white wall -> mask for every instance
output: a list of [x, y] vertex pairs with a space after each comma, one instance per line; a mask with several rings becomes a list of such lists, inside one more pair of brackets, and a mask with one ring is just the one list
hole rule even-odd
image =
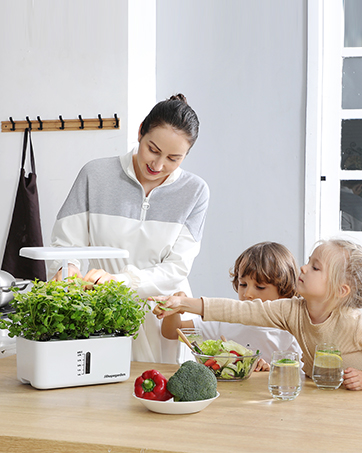
[[[15, 120], [35, 119], [38, 115], [43, 119], [57, 119], [61, 114], [64, 119], [76, 119], [80, 113], [83, 118], [112, 117], [116, 112], [121, 120], [121, 130], [38, 132], [32, 134], [35, 154], [44, 243], [49, 246], [50, 234], [56, 215], [81, 167], [88, 161], [94, 158], [123, 153], [127, 145], [127, 47], [128, 19], [127, 0], [108, 0], [104, 1], [86, 0], [51, 2], [47, 0], [16, 0], [9, 2], [0, 2], [0, 39], [3, 44], [0, 53], [1, 68], [0, 77], [0, 121], [8, 121], [10, 115]], [[0, 256], [2, 260], [19, 174], [23, 133], [0, 133], [0, 210], [1, 214], [0, 231]]]
[[194, 264], [190, 281], [195, 295], [227, 296], [234, 297], [235, 293], [231, 287], [228, 271], [240, 253], [254, 243], [267, 240], [281, 242], [293, 252], [299, 264], [303, 263], [304, 150], [305, 130], [306, 56], [306, 0], [172, 0], [157, 0], [157, 100], [162, 99], [175, 92], [183, 92], [200, 118], [200, 137], [182, 166], [206, 179], [211, 189], [211, 199], [201, 252]]
[[[303, 223], [306, 43], [306, 0], [157, 0], [156, 101], [161, 100], [176, 92], [183, 92], [200, 117], [200, 137], [183, 166], [203, 177], [210, 184], [211, 200], [201, 252], [195, 263], [191, 277], [194, 294], [234, 296], [227, 272], [240, 252], [257, 241], [273, 240], [285, 243], [301, 262], [303, 255]], [[121, 131], [33, 132], [33, 140], [36, 157], [44, 241], [48, 244], [55, 217], [80, 167], [92, 158], [125, 153], [127, 146], [128, 113], [133, 110], [131, 121], [138, 124], [135, 108], [128, 110], [127, 99], [146, 99], [145, 105], [139, 105], [139, 122], [143, 119], [153, 98], [152, 82], [145, 88], [140, 77], [139, 94], [134, 86], [128, 91], [128, 32], [128, 0], [63, 0], [59, 2], [44, 0], [15, 0], [0, 4], [1, 69], [0, 76], [0, 120], [34, 118], [39, 114], [43, 119], [89, 117], [111, 117], [116, 111], [121, 120]], [[0, 255], [1, 259], [7, 234], [19, 172], [22, 133], [0, 133]], [[129, 34], [147, 33], [149, 27], [151, 45], [154, 32], [152, 14], [141, 8], [137, 13], [140, 19]], [[154, 68], [142, 67], [143, 59], [138, 58], [144, 79]]]

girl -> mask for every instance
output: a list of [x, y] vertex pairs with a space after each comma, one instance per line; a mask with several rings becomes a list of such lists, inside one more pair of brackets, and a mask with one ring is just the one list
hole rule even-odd
[[[126, 155], [96, 159], [86, 164], [80, 172], [68, 196], [57, 217], [52, 235], [52, 246], [113, 246], [129, 251], [129, 259], [90, 260], [89, 270], [83, 279], [93, 283], [101, 283], [114, 279], [123, 282], [134, 290], [142, 298], [163, 294], [171, 294], [175, 290], [191, 293], [187, 278], [195, 258], [199, 252], [209, 197], [208, 185], [199, 177], [183, 170], [179, 167], [198, 138], [199, 122], [196, 113], [188, 104], [185, 97], [180, 94], [156, 104], [140, 125], [138, 133], [138, 146]], [[149, 312], [133, 347], [133, 360], [142, 361], [176, 363], [176, 347], [162, 338], [159, 321]], [[52, 262], [49, 269], [48, 278], [61, 279], [60, 262]], [[68, 274], [81, 276], [80, 262], [73, 260], [69, 265]]]
[[[290, 251], [283, 245], [273, 242], [263, 242], [250, 247], [237, 258], [233, 269], [230, 273], [234, 290], [238, 293], [239, 300], [248, 300], [259, 299], [263, 302], [267, 300], [273, 300], [281, 298], [292, 298], [296, 293], [296, 287], [298, 272], [295, 260]], [[205, 322], [199, 317], [191, 320], [183, 321], [178, 313], [163, 319], [162, 328], [162, 334], [169, 339], [177, 339], [178, 335], [176, 331], [177, 328], [197, 328], [201, 330], [204, 339], [219, 339], [222, 335], [254, 350], [261, 349], [264, 360], [259, 360], [255, 371], [269, 371], [272, 352], [276, 350], [289, 350], [297, 352], [301, 355], [301, 350], [295, 338], [288, 332], [273, 328], [267, 327], [247, 326], [214, 321]], [[174, 295], [186, 295], [178, 293]]]
[[164, 301], [165, 306], [173, 308], [173, 311], [164, 311], [155, 306], [154, 312], [160, 319], [174, 312], [189, 312], [202, 315], [205, 320], [216, 320], [279, 328], [288, 331], [295, 336], [303, 352], [302, 360], [305, 373], [310, 377], [312, 373], [315, 344], [323, 342], [332, 342], [339, 346], [345, 367], [344, 384], [347, 389], [362, 390], [362, 328], [362, 313], [358, 308], [362, 307], [362, 247], [349, 241], [336, 239], [321, 242], [314, 250], [307, 264], [302, 267], [296, 288], [301, 297], [262, 302], [258, 300], [252, 302], [223, 299], [171, 297], [160, 297], [159, 301]]

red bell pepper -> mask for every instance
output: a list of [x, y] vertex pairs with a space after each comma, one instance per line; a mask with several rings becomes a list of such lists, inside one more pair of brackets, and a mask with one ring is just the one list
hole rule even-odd
[[210, 367], [215, 370], [221, 369], [220, 368], [220, 366], [215, 359], [208, 359], [204, 364], [205, 366]]
[[[229, 352], [233, 354], [234, 354], [238, 357], [241, 357], [241, 353], [240, 355], [237, 351], [232, 350], [232, 351]], [[238, 360], [236, 360], [232, 363], [236, 364]]]
[[156, 370], [147, 370], [140, 375], [135, 381], [134, 388], [134, 392], [137, 397], [151, 400], [166, 401], [174, 396], [167, 390], [167, 384], [168, 380], [160, 373]]

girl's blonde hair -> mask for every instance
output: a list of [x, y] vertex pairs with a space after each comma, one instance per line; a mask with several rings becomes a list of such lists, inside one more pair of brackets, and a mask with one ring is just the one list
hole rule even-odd
[[[327, 267], [328, 277], [327, 292], [327, 300], [336, 300], [338, 303], [338, 308], [344, 308], [348, 307], [355, 308], [362, 308], [362, 247], [351, 241], [339, 239], [331, 239], [326, 241], [319, 241], [316, 248], [320, 247], [321, 257]], [[350, 289], [348, 296], [342, 297], [341, 289], [346, 283]]]
[[254, 279], [260, 284], [268, 283], [274, 285], [277, 289], [278, 293], [281, 298], [289, 298], [296, 295], [296, 286], [298, 274], [298, 268], [292, 253], [284, 246], [275, 242], [263, 242], [251, 246], [240, 255], [235, 262], [234, 268], [230, 270], [230, 276], [232, 280], [232, 284], [235, 291], [238, 293], [239, 279], [248, 276]]

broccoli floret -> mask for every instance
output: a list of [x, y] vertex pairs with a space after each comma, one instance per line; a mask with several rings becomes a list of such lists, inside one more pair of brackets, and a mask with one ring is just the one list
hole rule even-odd
[[217, 393], [217, 380], [213, 372], [209, 368], [202, 364], [190, 360], [183, 363], [173, 376], [170, 377], [167, 384], [167, 388], [174, 396], [174, 401], [197, 401], [216, 397]]

